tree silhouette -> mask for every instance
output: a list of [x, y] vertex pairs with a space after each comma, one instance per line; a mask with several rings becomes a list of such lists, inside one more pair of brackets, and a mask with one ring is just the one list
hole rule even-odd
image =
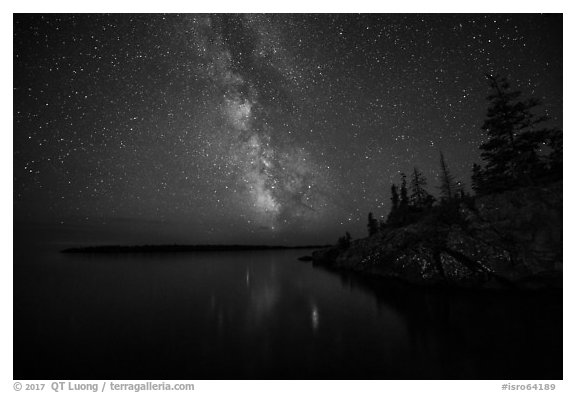
[[411, 191], [410, 198], [408, 194], [407, 179], [406, 174], [400, 173], [401, 178], [400, 195], [398, 195], [398, 187], [393, 184], [391, 188], [391, 196], [392, 206], [387, 218], [385, 226], [399, 226], [406, 225], [417, 220], [423, 210], [431, 207], [436, 199], [428, 194], [424, 187], [426, 180], [421, 172], [415, 168], [412, 176], [410, 188]]
[[372, 212], [370, 212], [368, 216], [368, 225], [369, 236], [371, 236], [377, 233], [379, 228], [379, 225], [378, 220], [376, 220], [373, 216]]
[[424, 188], [427, 184], [427, 181], [422, 172], [415, 167], [414, 168], [412, 175], [410, 187], [411, 191], [410, 199], [411, 199], [413, 205], [418, 208], [421, 208], [425, 206], [427, 198], [429, 194]]
[[440, 152], [440, 186], [441, 196], [443, 200], [451, 200], [455, 195], [455, 189], [456, 185], [453, 177], [449, 171], [443, 154], [444, 153]]
[[436, 198], [433, 196], [429, 194], [427, 194], [425, 199], [423, 207], [427, 209], [431, 208], [434, 204], [436, 202]]
[[481, 187], [481, 192], [496, 192], [518, 186], [534, 184], [535, 178], [545, 172], [545, 165], [539, 155], [539, 150], [545, 143], [550, 141], [551, 130], [544, 128], [536, 129], [538, 125], [548, 120], [547, 116], [537, 115], [533, 112], [540, 104], [539, 100], [532, 98], [520, 100], [521, 92], [517, 90], [512, 90], [505, 77], [486, 75], [490, 85], [491, 91], [487, 98], [490, 102], [482, 129], [490, 139], [480, 146], [481, 156], [487, 164], [482, 171], [483, 183]]
[[547, 158], [547, 166], [549, 170], [550, 174], [550, 180], [561, 180], [563, 175], [563, 141], [562, 130], [554, 129], [549, 131], [549, 138], [548, 145], [551, 151]]
[[382, 230], [386, 229], [387, 225], [385, 220], [380, 220], [378, 221], [379, 225], [379, 229]]
[[401, 174], [401, 179], [400, 200], [400, 206], [401, 208], [405, 208], [409, 205], [409, 201], [407, 188], [406, 179], [406, 174], [402, 173]]
[[455, 197], [461, 199], [465, 198], [466, 196], [465, 186], [463, 182], [459, 181], [456, 181], [455, 184]]
[[391, 189], [391, 198], [390, 198], [392, 203], [390, 211], [387, 217], [386, 223], [392, 225], [398, 220], [398, 216], [400, 208], [400, 203], [399, 205], [400, 198], [398, 192], [398, 187], [394, 184], [392, 184]]
[[346, 232], [344, 236], [340, 237], [338, 240], [338, 247], [344, 249], [349, 247], [351, 242], [351, 236], [349, 232]]
[[472, 180], [472, 188], [475, 192], [477, 195], [481, 195], [484, 189], [484, 174], [480, 165], [476, 163], [473, 164], [471, 180]]
[[399, 205], [399, 198], [398, 189], [396, 185], [394, 184], [392, 184], [391, 189], [391, 200], [392, 204], [391, 211], [395, 211], [398, 209]]

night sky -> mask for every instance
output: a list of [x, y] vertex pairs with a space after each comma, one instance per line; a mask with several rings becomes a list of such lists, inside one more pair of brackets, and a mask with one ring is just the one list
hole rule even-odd
[[390, 209], [390, 185], [416, 166], [428, 177], [428, 191], [438, 196], [439, 152], [443, 152], [450, 171], [470, 189], [471, 164], [478, 161], [488, 89], [484, 73], [507, 75], [513, 86], [543, 99], [543, 110], [551, 116], [551, 125], [562, 126], [562, 15], [419, 15], [415, 14], [313, 15], [14, 15], [14, 213], [16, 229], [29, 234], [43, 232], [57, 244], [224, 243], [281, 244], [332, 243], [347, 230], [356, 238], [366, 236], [367, 213], [385, 217]]

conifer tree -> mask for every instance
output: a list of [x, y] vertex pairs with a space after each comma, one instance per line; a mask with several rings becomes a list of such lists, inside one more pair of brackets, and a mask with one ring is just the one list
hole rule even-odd
[[390, 198], [392, 203], [390, 211], [387, 217], [386, 223], [391, 225], [395, 224], [398, 219], [399, 209], [399, 202], [400, 198], [398, 192], [398, 187], [394, 184], [392, 184], [391, 189], [391, 198]]
[[378, 231], [379, 226], [378, 222], [373, 216], [373, 215], [371, 211], [368, 216], [368, 228], [369, 236], [371, 236], [377, 233]]
[[427, 184], [427, 181], [422, 172], [415, 167], [414, 168], [410, 184], [411, 192], [410, 198], [412, 202], [415, 207], [424, 207], [428, 194], [424, 188]]
[[399, 203], [399, 198], [397, 186], [394, 183], [391, 187], [391, 200], [392, 204], [391, 211], [395, 211], [398, 209]]
[[472, 188], [475, 192], [477, 195], [481, 195], [483, 193], [484, 189], [484, 182], [483, 178], [484, 174], [483, 175], [482, 169], [480, 165], [476, 163], [473, 164], [471, 180], [472, 180]]
[[465, 198], [466, 197], [466, 193], [464, 183], [460, 181], [456, 181], [455, 184], [455, 197], [461, 199]]
[[532, 98], [520, 101], [521, 91], [511, 90], [510, 85], [504, 77], [487, 75], [488, 80], [492, 91], [487, 98], [490, 102], [482, 129], [489, 139], [479, 147], [482, 151], [481, 156], [486, 163], [484, 174], [484, 191], [489, 192], [504, 190], [515, 186], [532, 184], [536, 175], [543, 170], [543, 163], [538, 154], [538, 150], [541, 146], [549, 138], [550, 130], [544, 129], [535, 129], [539, 124], [547, 120], [546, 116], [535, 115], [534, 110], [540, 105], [540, 101]]
[[551, 149], [552, 150], [547, 158], [547, 166], [550, 173], [549, 179], [554, 181], [562, 179], [563, 173], [563, 138], [562, 131], [558, 129], [551, 129], [550, 132], [548, 144]]
[[379, 220], [379, 229], [382, 230], [386, 229], [387, 225], [385, 220]]
[[440, 152], [440, 187], [441, 195], [442, 199], [447, 200], [451, 200], [455, 195], [455, 182], [453, 177], [449, 171], [443, 154], [444, 153]]
[[403, 173], [401, 173], [401, 180], [400, 201], [400, 207], [404, 208], [408, 207], [409, 203], [408, 193], [407, 188], [406, 179], [406, 175]]
[[351, 236], [349, 232], [346, 232], [345, 235], [339, 238], [337, 243], [338, 247], [343, 248], [345, 248], [344, 249], [349, 247], [351, 242]]

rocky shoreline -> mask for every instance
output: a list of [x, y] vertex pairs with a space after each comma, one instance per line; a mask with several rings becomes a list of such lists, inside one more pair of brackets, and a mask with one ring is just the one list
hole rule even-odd
[[448, 214], [438, 207], [414, 223], [396, 228], [385, 228], [369, 237], [352, 241], [346, 247], [338, 246], [315, 251], [312, 255], [312, 263], [334, 269], [352, 271], [424, 286], [439, 286], [477, 288], [562, 288], [563, 233], [562, 224], [562, 181], [543, 187], [530, 187], [462, 201], [452, 208], [454, 214]]

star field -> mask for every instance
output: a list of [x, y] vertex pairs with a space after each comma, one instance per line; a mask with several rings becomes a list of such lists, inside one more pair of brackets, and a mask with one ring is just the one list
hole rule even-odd
[[355, 237], [366, 236], [365, 220], [369, 211], [382, 218], [389, 212], [389, 186], [416, 165], [428, 179], [428, 189], [435, 195], [441, 150], [453, 175], [469, 187], [472, 162], [478, 162], [488, 87], [484, 73], [501, 73], [526, 94], [541, 97], [552, 124], [562, 125], [562, 15], [405, 14], [195, 15], [60, 15], [14, 15], [14, 206], [16, 223], [50, 229], [60, 241], [100, 242], [259, 243], [331, 243], [347, 229]]

